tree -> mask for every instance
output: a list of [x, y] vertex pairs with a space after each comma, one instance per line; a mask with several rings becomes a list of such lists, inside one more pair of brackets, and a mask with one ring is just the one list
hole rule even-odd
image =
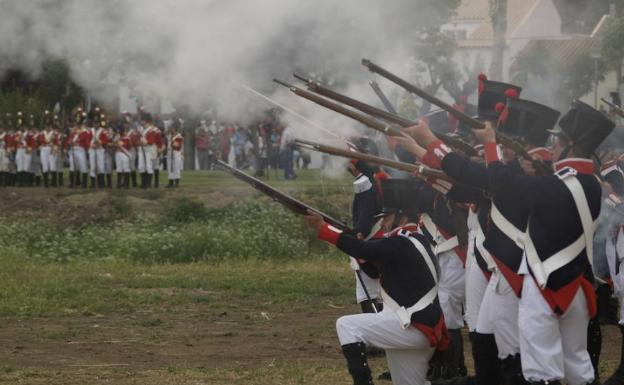
[[[595, 60], [588, 53], [581, 53], [563, 63], [555, 58], [541, 41], [534, 45], [520, 55], [510, 70], [512, 83], [517, 84], [524, 87], [530, 99], [534, 99], [560, 110], [566, 110], [573, 100], [581, 97], [591, 91], [596, 81]], [[601, 64], [598, 68], [598, 80], [602, 80], [606, 68]]]
[[609, 20], [602, 38], [602, 57], [607, 69], [617, 71], [618, 90], [622, 80], [622, 67], [624, 59], [624, 17], [616, 17]]

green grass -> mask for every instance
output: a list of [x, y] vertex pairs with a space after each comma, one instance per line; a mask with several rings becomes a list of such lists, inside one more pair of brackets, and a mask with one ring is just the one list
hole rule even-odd
[[328, 302], [347, 302], [351, 300], [350, 291], [351, 281], [345, 259], [317, 259], [313, 261], [296, 260], [279, 262], [234, 260], [220, 263], [202, 263], [154, 265], [147, 265], [116, 261], [97, 261], [60, 264], [29, 261], [4, 256], [0, 260], [3, 268], [0, 272], [0, 316], [37, 317], [109, 314], [129, 314], [158, 306], [164, 312], [174, 312], [201, 304], [221, 309], [228, 309], [228, 302], [224, 297], [241, 298], [240, 304], [252, 304], [269, 301], [277, 309], [299, 306], [307, 308], [321, 307]]

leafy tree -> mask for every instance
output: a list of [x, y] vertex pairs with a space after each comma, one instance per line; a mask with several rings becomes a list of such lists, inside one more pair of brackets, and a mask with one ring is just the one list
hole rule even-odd
[[[531, 97], [561, 110], [565, 110], [573, 100], [581, 97], [591, 91], [596, 81], [595, 60], [588, 54], [580, 54], [568, 61], [562, 62], [553, 57], [551, 53], [542, 42], [536, 44], [519, 57], [510, 70], [512, 83], [520, 85], [529, 91], [539, 91], [542, 95], [531, 95]], [[600, 64], [598, 68], [598, 80], [602, 80], [605, 70], [604, 65]]]
[[618, 86], [621, 82], [622, 76], [622, 66], [624, 59], [624, 17], [618, 17], [608, 20], [602, 40], [602, 57], [607, 69], [617, 71]]

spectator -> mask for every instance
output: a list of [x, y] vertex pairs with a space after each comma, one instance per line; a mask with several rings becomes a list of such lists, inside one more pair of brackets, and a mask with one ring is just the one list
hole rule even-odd
[[246, 157], [246, 149], [247, 135], [242, 127], [236, 127], [232, 142], [233, 142], [233, 146], [235, 158], [235, 164], [237, 168], [246, 168], [247, 164]]
[[288, 127], [283, 127], [280, 144], [280, 158], [284, 172], [284, 179], [288, 180], [292, 180], [296, 179], [297, 175], [295, 173], [293, 168], [294, 164], [294, 148], [295, 150], [294, 142], [295, 138], [292, 132]]
[[205, 121], [202, 120], [196, 132], [195, 145], [197, 157], [198, 165], [200, 170], [204, 170], [209, 169], [210, 165], [209, 158], [209, 135], [208, 130], [206, 126]]

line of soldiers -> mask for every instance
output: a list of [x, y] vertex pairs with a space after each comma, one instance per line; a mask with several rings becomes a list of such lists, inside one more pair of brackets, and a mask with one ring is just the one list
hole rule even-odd
[[[493, 384], [597, 384], [601, 345], [600, 318], [613, 291], [621, 306], [619, 324], [624, 326], [624, 275], [619, 273], [624, 257], [624, 167], [616, 136], [610, 136], [616, 125], [602, 113], [578, 100], [562, 118], [560, 112], [538, 103], [520, 98], [521, 87], [489, 80], [480, 74], [477, 118], [486, 125], [484, 129], [461, 129], [463, 140], [472, 140], [479, 156], [470, 156], [446, 145], [432, 133], [448, 130], [449, 120], [424, 119], [404, 130], [405, 135], [378, 142], [367, 139], [352, 140], [359, 151], [376, 155], [387, 145], [401, 161], [422, 164], [443, 171], [448, 177], [433, 178], [393, 171], [360, 161], [352, 161], [349, 167], [354, 176], [353, 232], [341, 231], [325, 223], [320, 215], [312, 213], [305, 218], [308, 225], [318, 231], [318, 238], [334, 245], [351, 257], [357, 276], [357, 297], [364, 313], [341, 317], [336, 324], [338, 337], [355, 385], [373, 384], [373, 377], [367, 359], [367, 347], [384, 348], [392, 380], [396, 384]], [[460, 329], [468, 326], [476, 375], [467, 376]], [[498, 143], [501, 133], [523, 144], [529, 155], [517, 153]], [[620, 365], [605, 385], [624, 384], [624, 337]], [[538, 162], [552, 170], [541, 174]]]
[[78, 109], [69, 129], [65, 130], [58, 116], [45, 111], [42, 118], [40, 130], [34, 116], [30, 115], [27, 123], [21, 111], [17, 113], [15, 118], [8, 112], [0, 123], [0, 187], [63, 187], [65, 164], [69, 169], [69, 188], [111, 188], [113, 171], [117, 173], [117, 188], [139, 187], [137, 172], [140, 177], [140, 188], [159, 187], [162, 163], [166, 163], [168, 174], [168, 187], [178, 187], [183, 166], [183, 138], [180, 132], [180, 121], [176, 119], [166, 128], [166, 134], [155, 126], [151, 114], [142, 111], [135, 122], [131, 114], [126, 114], [116, 122], [114, 130], [105, 112], [96, 107], [88, 113]]

